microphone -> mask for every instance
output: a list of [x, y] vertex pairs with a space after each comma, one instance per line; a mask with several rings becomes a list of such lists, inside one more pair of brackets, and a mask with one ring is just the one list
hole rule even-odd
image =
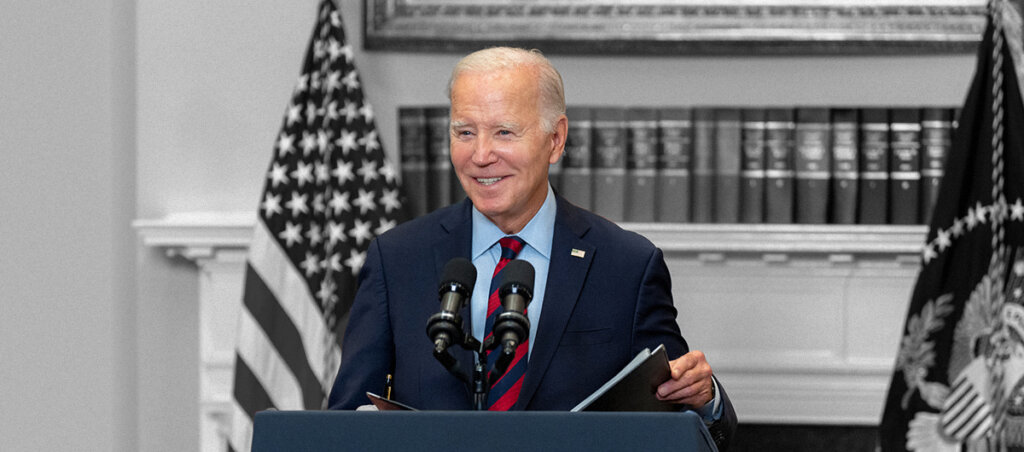
[[502, 271], [503, 279], [499, 289], [499, 296], [501, 300], [503, 311], [496, 319], [493, 328], [494, 337], [501, 339], [502, 353], [509, 356], [514, 355], [516, 348], [529, 337], [530, 322], [525, 315], [526, 308], [532, 299], [532, 293], [535, 274], [534, 268], [528, 261], [516, 259], [508, 262]]
[[440, 311], [429, 318], [427, 326], [427, 335], [434, 344], [435, 354], [442, 354], [451, 344], [462, 342], [464, 335], [460, 311], [471, 296], [476, 280], [476, 270], [472, 262], [465, 258], [458, 257], [452, 259], [445, 265], [442, 275], [442, 282], [438, 290], [440, 301]]

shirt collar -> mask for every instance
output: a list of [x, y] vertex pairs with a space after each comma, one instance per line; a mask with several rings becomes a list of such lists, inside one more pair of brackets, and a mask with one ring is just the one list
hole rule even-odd
[[[549, 260], [553, 237], [556, 209], [554, 194], [552, 188], [548, 185], [546, 198], [540, 209], [522, 230], [516, 235], [522, 239], [532, 248]], [[472, 242], [471, 259], [474, 260], [493, 246], [501, 238], [507, 235], [488, 219], [474, 206], [472, 210]]]

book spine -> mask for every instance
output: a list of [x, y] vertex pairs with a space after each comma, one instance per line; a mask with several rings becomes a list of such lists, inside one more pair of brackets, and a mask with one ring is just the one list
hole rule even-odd
[[892, 224], [920, 224], [920, 191], [921, 173], [920, 158], [921, 136], [921, 122], [919, 110], [911, 108], [899, 108], [890, 110], [890, 204], [889, 219]]
[[858, 213], [859, 223], [864, 224], [886, 224], [888, 220], [889, 146], [889, 123], [887, 110], [876, 108], [866, 108], [861, 110], [860, 179]]
[[593, 125], [591, 109], [586, 107], [568, 107], [566, 113], [569, 120], [569, 127], [562, 169], [561, 193], [564, 198], [582, 208], [589, 210], [594, 209], [592, 200], [593, 188], [593, 148], [592, 143]]
[[656, 198], [656, 210], [657, 221], [680, 223], [690, 221], [690, 202], [691, 188], [690, 164], [693, 150], [692, 145], [692, 110], [685, 108], [669, 108], [661, 111], [658, 118], [659, 145]]
[[429, 177], [427, 190], [428, 200], [428, 210], [432, 211], [450, 204], [452, 200], [452, 184], [458, 182], [453, 180], [453, 171], [450, 159], [449, 136], [449, 113], [447, 107], [432, 107], [425, 110], [427, 125], [427, 160], [429, 168]]
[[926, 223], [930, 223], [931, 215], [938, 196], [939, 187], [944, 173], [944, 162], [951, 146], [952, 118], [952, 110], [945, 108], [927, 108], [922, 112], [921, 133], [922, 150], [921, 177], [921, 220]]
[[691, 198], [692, 220], [698, 223], [711, 223], [714, 219], [714, 170], [715, 166], [714, 157], [714, 131], [715, 127], [714, 110], [707, 108], [695, 108], [693, 118], [693, 193]]
[[625, 206], [625, 220], [631, 222], [653, 222], [655, 218], [655, 181], [657, 161], [658, 138], [657, 121], [657, 111], [653, 109], [631, 109], [626, 111], [627, 129], [627, 145], [628, 149], [626, 187], [627, 194]]
[[626, 134], [625, 109], [609, 108], [594, 108], [594, 143], [595, 159], [594, 212], [614, 222], [623, 221], [625, 217], [626, 167]]
[[857, 110], [851, 109], [834, 109], [832, 113], [832, 130], [831, 145], [832, 165], [831, 169], [832, 185], [830, 219], [832, 224], [856, 224], [859, 181], [859, 123]]
[[795, 190], [796, 222], [806, 224], [825, 224], [828, 220], [828, 203], [831, 178], [830, 125], [829, 110], [822, 108], [801, 108], [796, 111], [797, 120], [795, 128], [795, 164], [796, 170], [795, 177], [796, 185]]
[[792, 223], [794, 218], [794, 143], [793, 139], [794, 127], [793, 112], [788, 109], [767, 109], [765, 128], [766, 156], [765, 207], [765, 218], [767, 223]]
[[741, 122], [740, 109], [716, 109], [715, 118], [715, 187], [714, 220], [718, 223], [739, 223], [740, 198], [741, 134]]
[[741, 183], [741, 193], [740, 222], [745, 223], [764, 223], [765, 163], [765, 140], [764, 136], [765, 118], [765, 113], [763, 109], [747, 109], [742, 112], [742, 158], [740, 179]]
[[428, 175], [426, 118], [424, 109], [415, 107], [399, 107], [399, 143], [403, 189], [404, 193], [407, 197], [410, 213], [414, 218], [423, 215], [428, 212], [427, 186]]

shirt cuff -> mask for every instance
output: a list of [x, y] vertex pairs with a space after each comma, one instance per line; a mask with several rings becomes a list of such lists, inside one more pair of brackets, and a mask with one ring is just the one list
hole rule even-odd
[[722, 414], [721, 394], [722, 394], [716, 379], [712, 375], [712, 383], [714, 387], [714, 398], [698, 410], [695, 411], [702, 417], [702, 419], [706, 424], [710, 424], [720, 419]]

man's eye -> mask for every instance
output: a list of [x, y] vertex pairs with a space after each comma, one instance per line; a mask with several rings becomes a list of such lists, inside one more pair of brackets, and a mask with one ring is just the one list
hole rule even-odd
[[508, 135], [512, 135], [512, 132], [508, 130], [501, 130], [497, 133], [500, 135], [506, 136]]

